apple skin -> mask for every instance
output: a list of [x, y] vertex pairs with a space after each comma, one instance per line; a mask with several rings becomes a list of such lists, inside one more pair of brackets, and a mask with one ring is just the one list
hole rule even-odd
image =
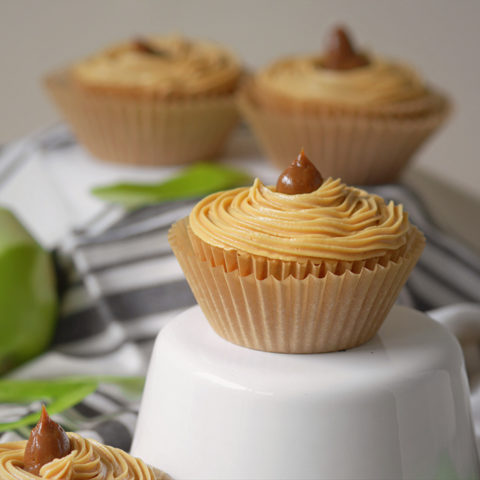
[[41, 353], [49, 346], [55, 329], [58, 303], [53, 263], [49, 253], [42, 248], [10, 211], [0, 207], [0, 375]]

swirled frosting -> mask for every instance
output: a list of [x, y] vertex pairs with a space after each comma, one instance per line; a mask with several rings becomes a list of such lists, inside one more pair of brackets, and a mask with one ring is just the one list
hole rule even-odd
[[276, 62], [258, 74], [256, 84], [260, 90], [279, 96], [296, 99], [300, 101], [319, 101], [329, 103], [359, 106], [365, 105], [377, 106], [419, 98], [426, 93], [426, 88], [416, 73], [408, 66], [381, 58], [370, 57], [370, 64], [361, 67], [341, 71], [322, 68], [322, 57], [316, 56], [301, 56], [284, 59]]
[[232, 91], [241, 75], [241, 66], [236, 57], [229, 51], [213, 43], [189, 40], [181, 36], [151, 36], [142, 41], [157, 53], [152, 54], [146, 49], [139, 48], [139, 41], [133, 41], [109, 48], [75, 65], [72, 70], [73, 77], [82, 85], [97, 88], [107, 88], [137, 90], [154, 93], [158, 96], [169, 97], [188, 96]]
[[157, 480], [170, 478], [166, 475], [154, 470], [139, 459], [131, 456], [122, 450], [103, 445], [93, 440], [88, 440], [74, 433], [68, 434], [72, 448], [72, 452], [62, 458], [55, 459], [44, 465], [41, 469], [38, 476], [23, 470], [23, 459], [26, 441], [15, 442], [0, 444], [0, 479], [5, 480], [36, 480], [40, 479], [59, 480]]
[[208, 244], [225, 249], [232, 249], [258, 256], [289, 261], [320, 261], [325, 259], [351, 261], [362, 260], [384, 255], [389, 252], [401, 248], [406, 242], [410, 224], [402, 205], [396, 205], [392, 202], [385, 204], [382, 198], [354, 187], [347, 186], [338, 179], [327, 178], [318, 189], [310, 193], [292, 195], [276, 192], [274, 188], [266, 186], [257, 178], [252, 186], [212, 194], [201, 201], [195, 206], [189, 217], [190, 228], [195, 235]]

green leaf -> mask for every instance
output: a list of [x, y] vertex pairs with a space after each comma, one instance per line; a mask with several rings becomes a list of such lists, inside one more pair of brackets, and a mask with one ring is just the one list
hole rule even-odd
[[127, 208], [136, 208], [146, 205], [169, 201], [199, 197], [218, 191], [244, 185], [251, 183], [251, 177], [243, 172], [221, 165], [209, 163], [199, 163], [185, 169], [177, 176], [160, 183], [148, 184], [121, 183], [93, 188], [92, 193], [99, 198], [108, 202], [120, 204]]
[[100, 383], [104, 383], [115, 384], [124, 390], [129, 392], [133, 394], [141, 395], [143, 391], [144, 386], [145, 382], [145, 377], [141, 376], [131, 376], [121, 377], [115, 376], [103, 375], [101, 376], [95, 377]]
[[[86, 397], [97, 390], [99, 383], [115, 384], [123, 393], [127, 397], [139, 399], [143, 389], [145, 377], [92, 376], [77, 376], [68, 378], [41, 380], [0, 380], [0, 403], [16, 405], [27, 405], [39, 401], [46, 404], [49, 414], [59, 413], [79, 403]], [[15, 421], [0, 423], [0, 432], [35, 424], [39, 419], [40, 411], [29, 414]]]
[[[41, 401], [48, 405], [48, 410], [50, 414], [59, 413], [75, 405], [97, 389], [98, 381], [94, 379], [74, 379], [50, 380], [0, 380], [0, 403], [27, 404], [36, 401]], [[36, 423], [39, 418], [40, 412], [36, 412], [27, 415], [16, 421], [4, 423], [0, 423], [0, 432]]]

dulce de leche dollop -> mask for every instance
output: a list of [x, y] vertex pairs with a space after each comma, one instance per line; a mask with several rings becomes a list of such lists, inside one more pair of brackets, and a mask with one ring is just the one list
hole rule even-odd
[[350, 37], [345, 28], [340, 27], [336, 27], [331, 33], [328, 40], [322, 63], [323, 68], [334, 70], [348, 70], [368, 65], [369, 64], [369, 60], [366, 55], [357, 52]]
[[70, 441], [63, 428], [51, 419], [43, 405], [41, 417], [37, 425], [32, 431], [26, 446], [24, 456], [24, 470], [37, 476], [42, 466], [57, 458], [61, 458], [67, 455], [71, 452], [71, 448]]
[[140, 37], [133, 40], [133, 46], [136, 51], [150, 55], [153, 55], [159, 57], [168, 57], [168, 52], [157, 47], [152, 44], [146, 39]]
[[310, 193], [318, 189], [323, 184], [323, 179], [320, 173], [307, 157], [302, 149], [298, 156], [287, 169], [282, 172], [277, 181], [276, 188], [277, 192], [291, 195], [298, 194], [303, 194]]

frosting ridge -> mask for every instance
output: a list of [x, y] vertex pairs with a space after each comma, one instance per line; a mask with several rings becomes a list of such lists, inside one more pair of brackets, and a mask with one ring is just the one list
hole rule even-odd
[[[216, 44], [204, 41], [195, 41], [176, 35], [168, 36], [150, 36], [143, 43], [132, 41], [109, 48], [78, 63], [72, 69], [73, 76], [83, 85], [100, 88], [137, 88], [153, 92], [164, 97], [215, 93], [234, 88], [241, 73], [241, 66], [237, 59], [230, 51]], [[148, 53], [149, 48], [156, 53]], [[139, 48], [139, 44], [145, 47]]]
[[381, 197], [369, 194], [363, 190], [347, 186], [338, 179], [328, 178], [316, 191], [305, 194], [290, 195], [277, 192], [256, 179], [252, 187], [245, 187], [213, 194], [200, 201], [191, 212], [189, 222], [193, 233], [208, 244], [225, 249], [231, 249], [255, 255], [289, 261], [321, 261], [326, 259], [350, 261], [362, 260], [383, 255], [400, 248], [405, 244], [410, 225], [402, 205], [396, 205], [392, 202], [386, 204]]
[[256, 82], [259, 88], [278, 95], [301, 100], [330, 102], [351, 105], [366, 105], [379, 106], [390, 103], [416, 99], [425, 94], [427, 90], [423, 82], [413, 69], [403, 64], [378, 57], [370, 56], [370, 63], [354, 69], [338, 71], [322, 68], [323, 57], [310, 55], [287, 58], [274, 63], [259, 73]]
[[55, 459], [42, 466], [38, 476], [23, 470], [23, 458], [26, 441], [13, 442], [0, 445], [0, 479], [5, 480], [32, 480], [37, 479], [60, 480], [158, 480], [167, 476], [156, 472], [141, 460], [134, 457], [119, 449], [103, 445], [93, 440], [88, 440], [75, 433], [68, 433], [72, 448], [71, 452], [64, 457]]

